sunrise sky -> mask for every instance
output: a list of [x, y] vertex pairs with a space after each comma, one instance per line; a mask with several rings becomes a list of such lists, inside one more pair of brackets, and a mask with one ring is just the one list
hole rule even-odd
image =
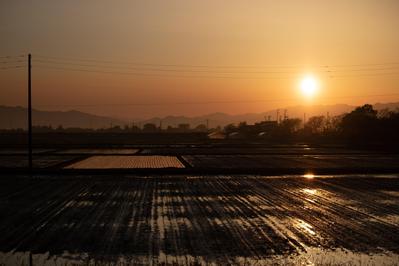
[[[33, 95], [33, 108], [48, 110], [64, 110], [75, 109], [92, 113], [127, 118], [141, 118], [170, 115], [198, 115], [219, 111], [233, 114], [268, 111], [275, 108], [303, 104], [332, 104], [339, 103], [356, 104], [399, 101], [399, 1], [395, 0], [290, 0], [272, 1], [200, 0], [150, 0], [136, 1], [130, 0], [40, 1], [0, 0], [0, 62], [0, 105], [26, 105], [26, 69], [7, 67], [25, 65], [26, 57], [3, 57], [32, 53]], [[310, 95], [301, 90], [301, 84], [310, 75], [318, 85], [316, 91]]]

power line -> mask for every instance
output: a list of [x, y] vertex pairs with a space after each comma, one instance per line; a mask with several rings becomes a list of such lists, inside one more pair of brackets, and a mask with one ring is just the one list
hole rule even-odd
[[[38, 65], [37, 68], [56, 70], [93, 73], [110, 74], [125, 75], [147, 77], [156, 77], [179, 78], [193, 78], [226, 79], [258, 79], [262, 80], [273, 79], [285, 79], [292, 78], [299, 75], [299, 74], [291, 76], [277, 77], [264, 77], [254, 76], [250, 77], [228, 76], [214, 76], [192, 75], [182, 75], [160, 74], [155, 73], [135, 72], [130, 72], [108, 71], [90, 69], [70, 68]], [[349, 75], [331, 75], [331, 73], [326, 72], [320, 74], [326, 74], [330, 78], [358, 77], [361, 76], [375, 76], [394, 75], [398, 75], [399, 72], [377, 73], [364, 73]], [[288, 74], [295, 74], [293, 73], [285, 73]]]
[[25, 60], [17, 60], [15, 61], [0, 61], [0, 64], [4, 64], [13, 63], [25, 62]]
[[329, 77], [333, 79], [336, 78], [340, 78], [357, 77], [367, 77], [380, 76], [399, 75], [399, 72], [386, 72], [382, 73], [371, 73], [357, 74], [339, 75], [332, 75]]
[[325, 65], [325, 67], [338, 67], [342, 68], [349, 67], [368, 66], [375, 66], [392, 65], [399, 65], [399, 62], [383, 62], [381, 63], [371, 63], [359, 64], [355, 64], [337, 65]]
[[181, 69], [183, 70], [175, 69], [153, 68], [132, 67], [110, 66], [99, 65], [87, 64], [80, 64], [67, 62], [63, 62], [43, 60], [35, 60], [35, 62], [59, 65], [68, 65], [84, 67], [100, 68], [121, 69], [137, 70], [141, 71], [146, 70], [144, 71], [167, 72], [177, 72], [200, 73], [210, 73], [233, 74], [286, 74], [286, 73], [290, 74], [295, 72], [279, 71], [227, 71], [203, 70]]
[[38, 55], [34, 55], [40, 58], [58, 60], [67, 61], [72, 62], [70, 61], [81, 62], [90, 62], [108, 64], [126, 65], [147, 66], [169, 67], [194, 68], [248, 68], [252, 68], [250, 69], [257, 68], [295, 68], [301, 66], [233, 66], [213, 65], [215, 66], [207, 65], [202, 65], [180, 64], [175, 64], [151, 63], [137, 62], [115, 61], [104, 60], [86, 59], [76, 58], [58, 57], [54, 57]]
[[[141, 67], [115, 66], [117, 64], [129, 64], [140, 65], [140, 63], [93, 60], [89, 59], [67, 59], [60, 57], [55, 57], [39, 56], [37, 62], [41, 64], [46, 64], [40, 68], [44, 68], [68, 71], [99, 73], [108, 74], [131, 75], [135, 76], [162, 77], [189, 78], [241, 79], [283, 79], [288, 77], [260, 77], [216, 76], [218, 75], [206, 76], [172, 75], [168, 74], [166, 75], [155, 73], [147, 73], [150, 72], [163, 72], [186, 73], [203, 73], [212, 74], [233, 75], [248, 74], [253, 75], [284, 74], [290, 74], [299, 75], [298, 71], [225, 71], [216, 71], [212, 68], [221, 69], [225, 67], [238, 69], [242, 66], [214, 66], [200, 65], [156, 64], [141, 64]], [[396, 72], [381, 72], [388, 70], [395, 70], [399, 69], [399, 62], [387, 62], [383, 63], [362, 64], [342, 65], [336, 65], [335, 67], [352, 67], [377, 66], [372, 68], [348, 69], [334, 69], [332, 65], [318, 66], [324, 68], [318, 71], [319, 74], [324, 74], [329, 75], [329, 78], [338, 78], [366, 76], [395, 75], [399, 74]], [[211, 70], [187, 69], [165, 69], [161, 67], [205, 67]], [[100, 70], [93, 69], [94, 68], [119, 69], [134, 70], [134, 72], [127, 72]], [[346, 75], [337, 73], [354, 72], [372, 72], [372, 71], [380, 73], [366, 73], [352, 74]], [[53, 65], [67, 65], [76, 66], [82, 68], [62, 67], [56, 67]], [[105, 64], [114, 64], [114, 65], [103, 65], [93, 64], [93, 62]], [[89, 62], [89, 64], [75, 63], [72, 60], [79, 62]], [[52, 60], [44, 60], [39, 58], [52, 58]], [[156, 66], [159, 68], [149, 68], [149, 66]], [[284, 67], [294, 68], [294, 66], [286, 66]], [[386, 66], [382, 67], [375, 68], [378, 66]], [[274, 66], [266, 66], [269, 68]], [[65, 60], [69, 60], [67, 63]], [[249, 66], [243, 66], [244, 68]], [[250, 68], [256, 68], [255, 66]]]
[[17, 58], [26, 57], [26, 55], [9, 55], [5, 56], [0, 56], [1, 59], [8, 58], [6, 59]]
[[[258, 66], [254, 66], [222, 65], [204, 65], [182, 64], [170, 64], [156, 63], [133, 62], [119, 61], [101, 60], [89, 59], [65, 57], [58, 57], [39, 55], [34, 55], [37, 57], [46, 59], [50, 59], [59, 61], [78, 62], [91, 62], [107, 64], [131, 65], [152, 66], [168, 67], [199, 68], [237, 68], [241, 69], [246, 68], [252, 69], [257, 68], [257, 69], [266, 68], [301, 68], [305, 65], [274, 65]], [[372, 63], [358, 64], [336, 65], [331, 65], [327, 64], [315, 66], [313, 67], [317, 68], [338, 68], [366, 66], [374, 66], [395, 65], [399, 66], [399, 62], [382, 62], [380, 63]]]
[[[67, 65], [83, 67], [87, 68], [95, 68], [118, 69], [124, 69], [140, 71], [164, 72], [191, 73], [207, 73], [230, 74], [296, 74], [299, 72], [297, 71], [236, 71], [204, 70], [198, 70], [187, 69], [181, 70], [175, 69], [153, 68], [132, 67], [110, 66], [99, 65], [87, 64], [82, 64], [76, 63], [55, 61], [49, 60], [41, 60], [39, 59], [34, 62], [42, 63], [50, 65]], [[399, 66], [390, 66], [392, 67], [373, 68], [351, 69], [341, 70], [331, 69], [327, 69], [320, 71], [323, 72], [329, 73], [346, 72], [356, 72], [379, 71], [392, 70], [399, 69]], [[91, 70], [95, 69], [88, 69]]]
[[193, 78], [226, 79], [285, 79], [288, 77], [248, 77], [226, 76], [214, 76], [192, 75], [182, 75], [160, 74], [155, 74], [139, 72], [128, 72], [106, 71], [96, 70], [84, 69], [70, 68], [60, 67], [44, 66], [38, 65], [37, 68], [45, 69], [58, 70], [68, 71], [81, 72], [98, 73], [105, 74], [110, 74], [125, 75], [147, 77], [155, 77], [178, 78]]
[[336, 70], [327, 70], [326, 72], [330, 73], [339, 72], [357, 72], [374, 71], [379, 71], [390, 70], [399, 69], [399, 66], [395, 66], [397, 67], [392, 67], [374, 68], [368, 68], [354, 69]]
[[13, 69], [22, 68], [26, 68], [26, 66], [11, 66], [7, 67], [0, 67], [0, 70], [6, 70]]

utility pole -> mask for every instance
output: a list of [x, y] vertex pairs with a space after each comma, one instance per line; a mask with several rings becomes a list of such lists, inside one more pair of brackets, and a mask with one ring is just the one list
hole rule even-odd
[[326, 119], [326, 127], [325, 125], [326, 130], [329, 130], [330, 126], [330, 117], [329, 112], [327, 112]]
[[276, 112], [276, 122], [279, 123], [279, 109], [277, 109]]
[[29, 152], [28, 150], [29, 156], [29, 171], [31, 175], [32, 173], [33, 166], [32, 149], [32, 103], [31, 96], [32, 98], [31, 87], [31, 54], [29, 54], [28, 57], [28, 146]]

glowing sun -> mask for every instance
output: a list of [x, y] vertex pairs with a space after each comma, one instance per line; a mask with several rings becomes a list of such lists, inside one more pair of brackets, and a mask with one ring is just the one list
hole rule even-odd
[[303, 78], [300, 83], [300, 88], [303, 95], [308, 98], [312, 98], [317, 92], [319, 88], [317, 81], [313, 76], [308, 75]]

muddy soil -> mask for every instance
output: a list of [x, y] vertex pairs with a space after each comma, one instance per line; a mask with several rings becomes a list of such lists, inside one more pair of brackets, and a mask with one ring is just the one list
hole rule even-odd
[[278, 177], [258, 176], [188, 176], [140, 177], [130, 176], [88, 177], [36, 176], [32, 179], [18, 176], [2, 177], [0, 183], [0, 258], [21, 253], [46, 254], [46, 258], [80, 259], [82, 263], [93, 261], [111, 262], [122, 261], [138, 264], [160, 263], [185, 265], [214, 263], [219, 264], [263, 264], [267, 262], [284, 262], [299, 254], [310, 254], [314, 249], [331, 252], [339, 250], [356, 254], [352, 259], [355, 264], [362, 261], [362, 254], [391, 254], [385, 261], [395, 262], [399, 253], [399, 175], [387, 176], [285, 176]]

